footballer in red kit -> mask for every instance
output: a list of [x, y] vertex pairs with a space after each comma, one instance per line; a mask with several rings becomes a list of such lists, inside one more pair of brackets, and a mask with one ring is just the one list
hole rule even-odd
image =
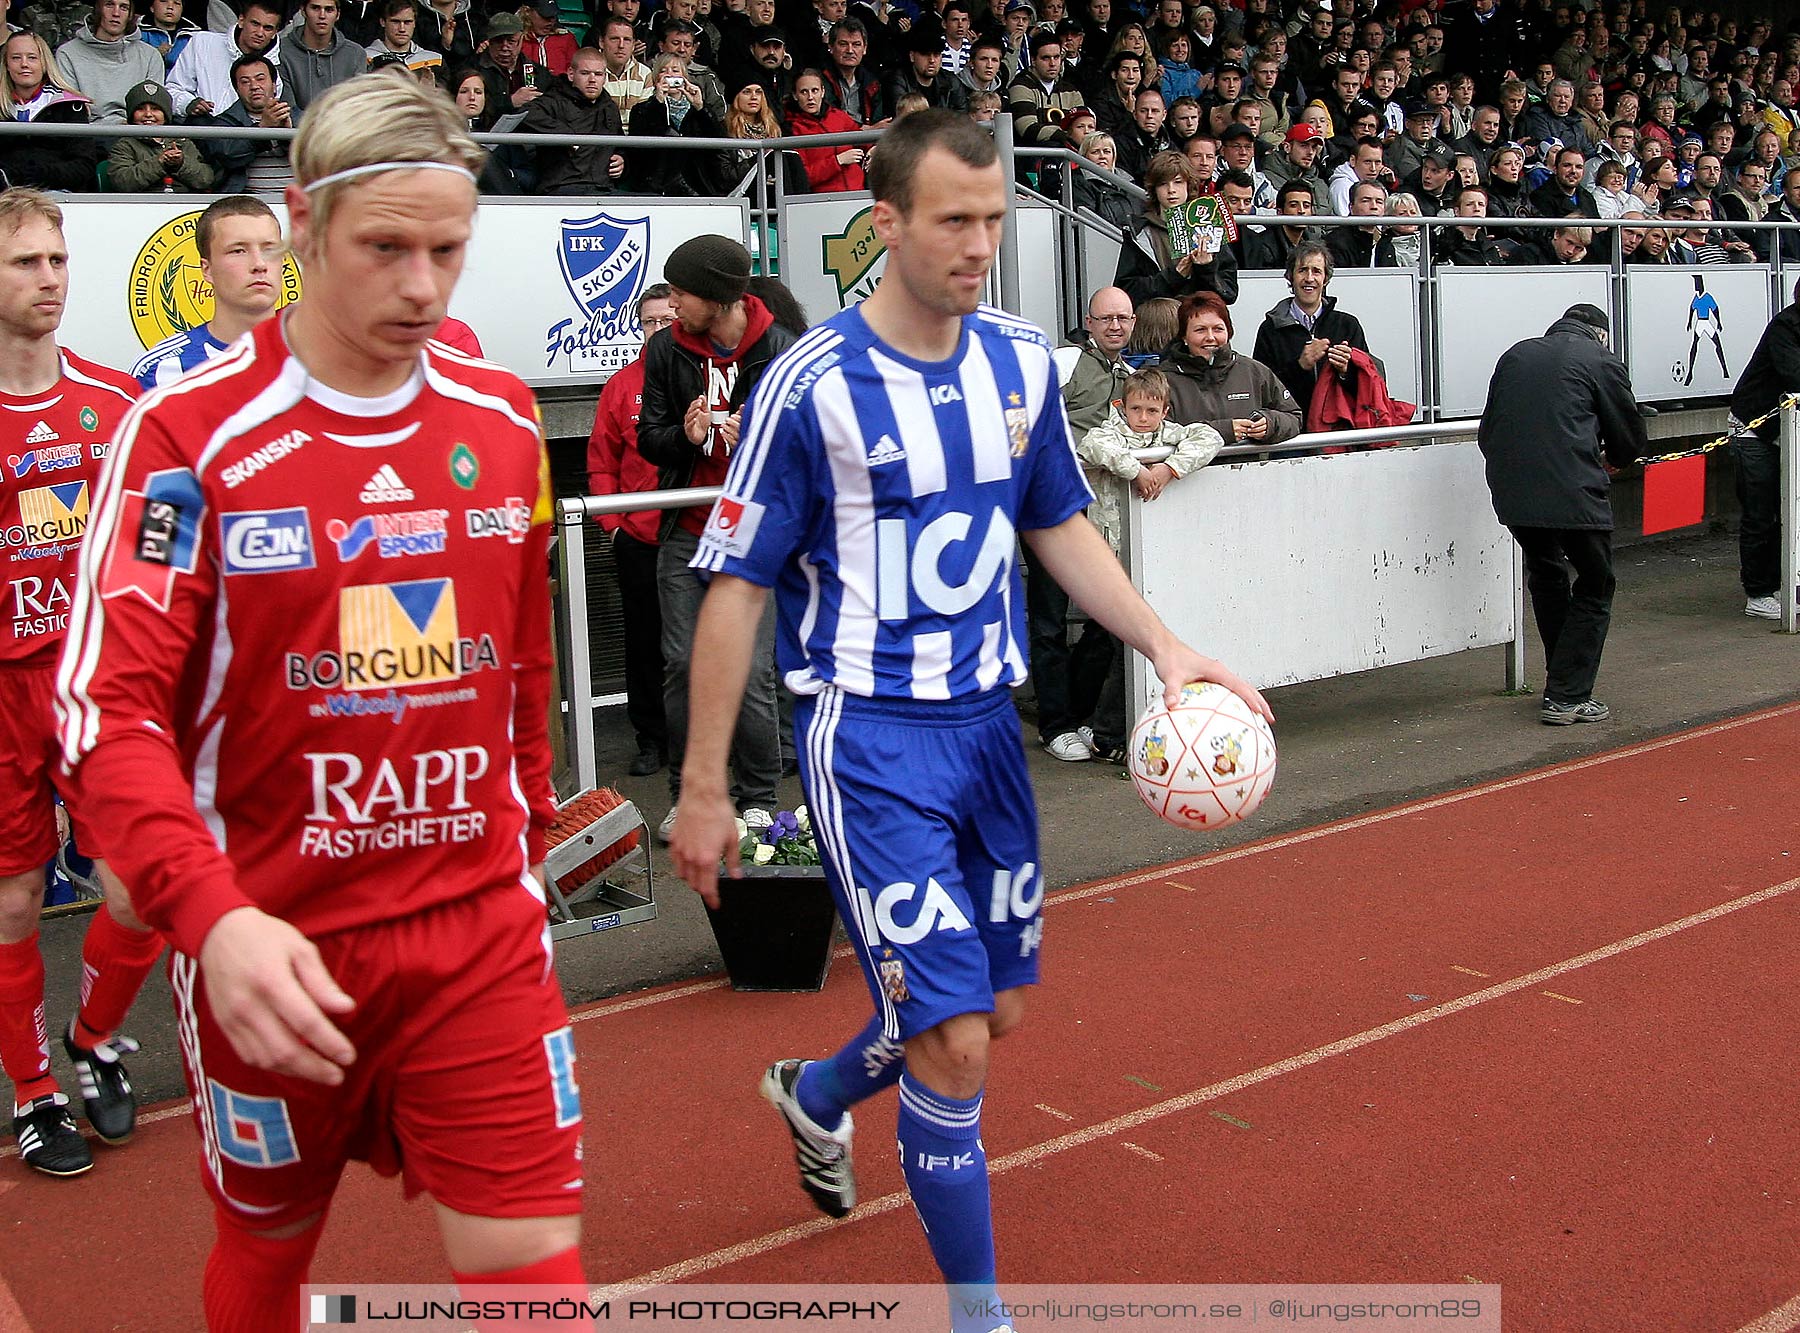
[[548, 466], [532, 393], [510, 373], [434, 342], [470, 236], [481, 155], [448, 103], [402, 78], [376, 73], [340, 84], [314, 104], [294, 146], [289, 228], [308, 277], [305, 299], [202, 368], [150, 396], [128, 416], [97, 500], [57, 684], [64, 754], [79, 784], [112, 792], [97, 825], [143, 917], [168, 934], [184, 1059], [219, 1229], [202, 1293], [211, 1329], [297, 1327], [300, 1289], [344, 1162], [360, 1158], [432, 1197], [449, 1264], [464, 1288], [525, 1282], [579, 1291], [580, 1111], [571, 1032], [552, 964], [541, 876], [545, 833], [554, 815], [549, 738]]
[[[41, 192], [19, 189], [0, 194], [0, 580], [4, 580], [5, 616], [0, 625], [0, 1065], [14, 1085], [13, 1129], [23, 1163], [45, 1175], [74, 1177], [92, 1168], [92, 1153], [67, 1111], [67, 1101], [50, 1069], [44, 966], [37, 937], [46, 865], [61, 845], [53, 793], [61, 783], [52, 700], [54, 670], [70, 614], [77, 558], [89, 522], [95, 487], [121, 418], [140, 392], [131, 377], [87, 361], [55, 343], [68, 289], [68, 258], [59, 206]], [[163, 945], [135, 916], [120, 884], [102, 866], [100, 877], [107, 901], [91, 922], [84, 943], [81, 1005], [61, 1036], [78, 1078], [85, 1112], [101, 1141], [117, 1145], [132, 1136], [135, 1102], [121, 1058], [137, 1045], [116, 1032]], [[76, 800], [68, 811], [80, 845], [93, 856], [100, 850]]]

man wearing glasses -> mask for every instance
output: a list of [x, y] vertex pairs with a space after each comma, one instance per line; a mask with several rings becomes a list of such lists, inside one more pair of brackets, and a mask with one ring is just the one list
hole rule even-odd
[[[1764, 220], [1770, 205], [1764, 196], [1768, 183], [1767, 165], [1753, 158], [1744, 161], [1739, 167], [1731, 188], [1714, 190], [1715, 213], [1720, 220], [1738, 222]], [[1765, 240], [1769, 233], [1757, 234], [1758, 241]]]
[[[1123, 357], [1137, 320], [1129, 297], [1119, 287], [1106, 287], [1095, 292], [1088, 305], [1084, 332], [1052, 353], [1072, 437], [1078, 443], [1086, 432], [1103, 423], [1132, 368]], [[1073, 713], [1071, 702], [1070, 651], [1067, 632], [1069, 598], [1027, 546], [1027, 613], [1033, 681], [1037, 699], [1040, 737], [1045, 749], [1056, 759], [1078, 763], [1093, 758], [1092, 748], [1077, 730], [1082, 719]]]

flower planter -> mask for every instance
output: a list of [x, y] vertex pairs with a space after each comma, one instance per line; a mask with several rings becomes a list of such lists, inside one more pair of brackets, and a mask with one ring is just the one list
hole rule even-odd
[[721, 876], [719, 883], [720, 908], [707, 910], [711, 927], [735, 991], [816, 991], [822, 988], [830, 966], [836, 910], [824, 873], [819, 866], [769, 865], [758, 867], [746, 866], [742, 880]]

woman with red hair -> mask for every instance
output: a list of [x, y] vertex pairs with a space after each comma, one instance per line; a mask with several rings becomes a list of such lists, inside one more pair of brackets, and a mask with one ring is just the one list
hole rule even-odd
[[1276, 444], [1301, 433], [1303, 412], [1274, 371], [1250, 357], [1238, 355], [1231, 346], [1233, 331], [1230, 309], [1215, 292], [1198, 292], [1185, 297], [1179, 309], [1177, 339], [1165, 350], [1158, 367], [1170, 378], [1170, 419], [1180, 424], [1205, 423], [1217, 430], [1227, 443]]

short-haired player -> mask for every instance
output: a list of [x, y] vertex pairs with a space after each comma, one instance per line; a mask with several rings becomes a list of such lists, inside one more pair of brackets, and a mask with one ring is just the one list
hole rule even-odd
[[[34, 189], [16, 188], [0, 193], [0, 460], [0, 544], [8, 547], [3, 568], [4, 619], [0, 621], [0, 1066], [13, 1083], [13, 1129], [24, 1164], [49, 1176], [76, 1176], [92, 1168], [91, 1150], [67, 1113], [67, 1101], [50, 1069], [44, 967], [37, 934], [46, 866], [60, 844], [53, 792], [62, 791], [79, 844], [91, 856], [103, 851], [84, 816], [89, 803], [79, 798], [58, 768], [52, 680], [70, 611], [78, 558], [99, 477], [121, 419], [139, 392], [133, 380], [57, 345], [68, 290], [69, 260], [59, 205]], [[107, 900], [90, 924], [83, 946], [83, 999], [62, 1040], [76, 1070], [86, 1116], [103, 1142], [122, 1143], [133, 1134], [136, 1107], [121, 1056], [138, 1048], [116, 1032], [163, 945], [135, 916], [122, 886], [103, 862], [98, 869]]]
[[[823, 861], [875, 1001], [876, 1017], [847, 1047], [826, 1061], [778, 1060], [762, 1083], [793, 1138], [803, 1186], [823, 1211], [842, 1216], [855, 1204], [849, 1105], [898, 1083], [901, 1166], [945, 1282], [976, 1293], [992, 1292], [996, 1272], [980, 1108], [992, 1041], [1021, 1022], [1025, 987], [1037, 981], [1043, 883], [1033, 800], [1011, 690], [1026, 678], [1023, 599], [1014, 568], [1015, 533], [1021, 533], [1059, 583], [1095, 618], [1151, 659], [1173, 700], [1184, 682], [1212, 679], [1268, 713], [1259, 694], [1225, 667], [1182, 644], [1144, 603], [1083, 512], [1091, 500], [1069, 437], [1047, 339], [1024, 320], [981, 304], [1011, 195], [991, 138], [965, 115], [927, 109], [895, 122], [872, 160], [873, 225], [889, 259], [870, 298], [817, 327], [772, 365], [747, 406], [738, 451], [694, 565], [712, 574], [694, 649], [713, 669], [694, 678], [683, 798], [671, 845], [679, 873], [713, 902], [721, 860], [736, 869], [736, 838], [724, 767], [756, 622], [772, 587], [778, 610], [778, 665], [796, 694], [796, 747]], [[958, 1332], [1002, 1326], [971, 1313], [980, 1301], [953, 1303]]]
[[151, 347], [133, 368], [132, 374], [145, 389], [159, 387], [213, 358], [276, 311], [286, 249], [279, 221], [268, 204], [252, 195], [232, 195], [213, 201], [196, 222], [195, 241], [203, 278], [211, 288], [214, 308], [211, 318], [192, 329], [177, 333]]

